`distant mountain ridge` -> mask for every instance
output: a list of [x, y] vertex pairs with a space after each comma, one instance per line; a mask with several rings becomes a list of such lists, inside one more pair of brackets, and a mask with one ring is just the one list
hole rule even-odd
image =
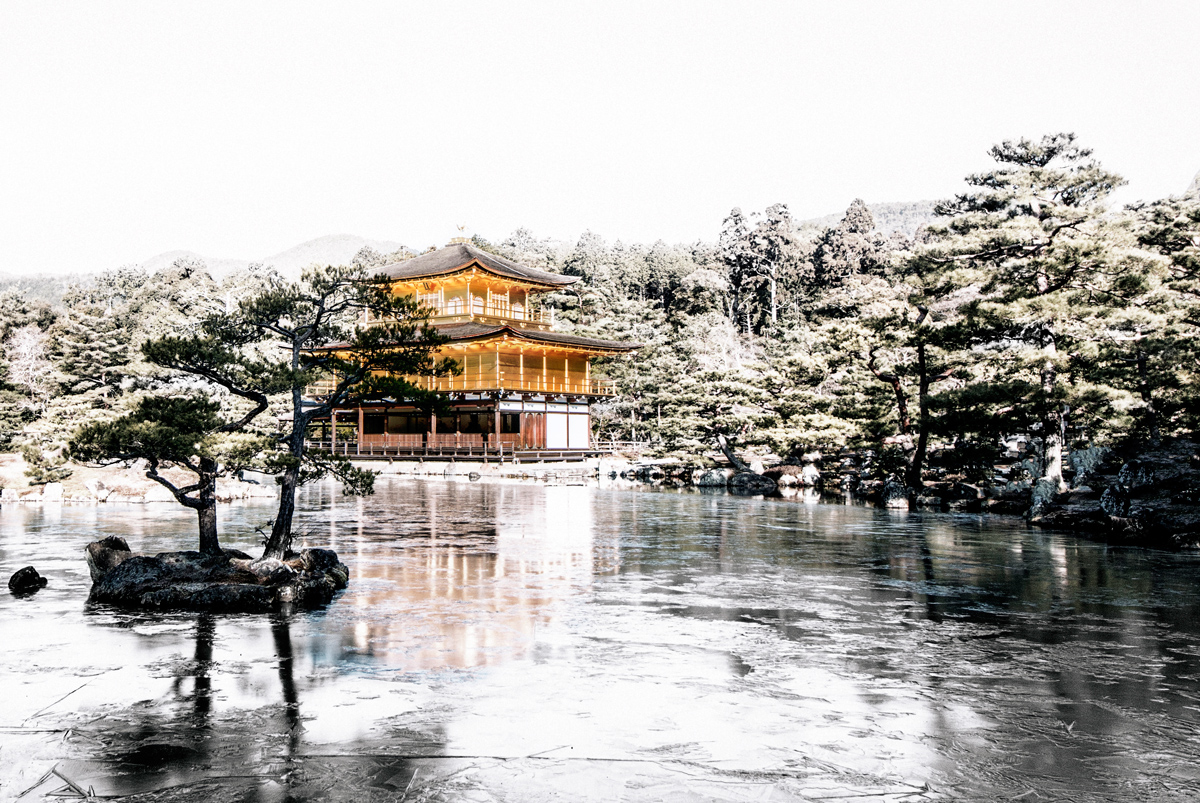
[[400, 243], [388, 240], [376, 240], [349, 234], [335, 234], [316, 238], [299, 244], [276, 254], [259, 259], [214, 258], [183, 250], [165, 252], [154, 256], [138, 265], [150, 273], [168, 267], [181, 258], [190, 258], [203, 262], [214, 277], [222, 277], [246, 268], [255, 261], [273, 267], [286, 277], [298, 277], [303, 269], [315, 264], [324, 265], [348, 264], [363, 247], [370, 247], [382, 253], [390, 253], [405, 247]]
[[[163, 252], [138, 263], [139, 267], [151, 273], [167, 268], [180, 259], [191, 259], [203, 263], [214, 277], [219, 278], [247, 269], [250, 264], [257, 262], [273, 267], [287, 278], [298, 278], [303, 269], [312, 265], [330, 265], [349, 264], [362, 248], [369, 247], [382, 254], [389, 254], [407, 247], [397, 241], [373, 239], [344, 233], [315, 238], [261, 259], [214, 257], [183, 249]], [[932, 220], [934, 201], [868, 203], [877, 228], [886, 235], [898, 231], [911, 236], [921, 227]], [[0, 274], [0, 290], [12, 286], [25, 286], [34, 296], [57, 303], [68, 284], [84, 281], [97, 272], [77, 272], [62, 275], [34, 274], [24, 276]], [[842, 219], [844, 211], [817, 218], [801, 221], [801, 225], [822, 228], [835, 225]]]

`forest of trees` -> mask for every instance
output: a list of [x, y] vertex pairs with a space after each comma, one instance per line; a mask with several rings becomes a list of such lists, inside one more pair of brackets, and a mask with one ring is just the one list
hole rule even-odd
[[[930, 222], [913, 233], [881, 233], [865, 203], [856, 200], [834, 225], [801, 224], [783, 203], [758, 211], [731, 210], [713, 241], [683, 245], [610, 243], [590, 231], [568, 245], [519, 230], [503, 241], [475, 243], [528, 265], [580, 277], [580, 282], [548, 299], [565, 329], [585, 335], [643, 343], [640, 352], [597, 363], [596, 371], [617, 380], [621, 395], [595, 408], [594, 433], [598, 439], [638, 442], [654, 455], [692, 460], [713, 451], [719, 435], [740, 451], [795, 462], [808, 452], [854, 447], [878, 452], [878, 472], [917, 487], [931, 448], [951, 445], [964, 473], [988, 471], [1006, 438], [1023, 435], [1036, 445], [1041, 477], [1062, 483], [1064, 449], [1188, 435], [1195, 431], [1200, 310], [1200, 197], [1195, 193], [1114, 209], [1107, 200], [1124, 179], [1104, 168], [1071, 134], [997, 144], [992, 170], [968, 177], [963, 193], [936, 205]], [[0, 450], [23, 452], [35, 482], [48, 482], [70, 471], [67, 443], [82, 424], [119, 417], [157, 387], [180, 380], [144, 358], [141, 344], [166, 334], [188, 331], [212, 313], [233, 309], [243, 295], [271, 280], [269, 269], [256, 267], [218, 283], [197, 263], [185, 260], [152, 275], [124, 267], [71, 285], [58, 304], [40, 300], [17, 285], [4, 290], [0, 302]], [[387, 258], [364, 249], [355, 260], [369, 268]]]

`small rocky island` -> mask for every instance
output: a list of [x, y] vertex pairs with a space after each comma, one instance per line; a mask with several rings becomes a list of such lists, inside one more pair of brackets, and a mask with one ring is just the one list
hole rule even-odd
[[329, 603], [337, 592], [348, 585], [348, 570], [334, 551], [325, 549], [305, 549], [282, 560], [267, 558], [255, 559], [240, 550], [226, 549], [217, 554], [207, 554], [197, 551], [178, 551], [147, 555], [133, 553], [123, 538], [111, 536], [86, 546], [86, 556], [93, 584], [89, 600], [128, 608], [225, 612], [267, 612], [289, 606], [302, 609], [318, 608]]

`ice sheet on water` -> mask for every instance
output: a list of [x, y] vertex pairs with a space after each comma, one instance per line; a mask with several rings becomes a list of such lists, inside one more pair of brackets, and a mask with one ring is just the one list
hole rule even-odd
[[[1200, 605], [1194, 591], [1199, 557], [1117, 550], [1006, 525], [928, 515], [894, 518], [866, 509], [696, 495], [458, 484], [395, 480], [369, 500], [346, 499], [323, 485], [306, 491], [298, 519], [312, 543], [333, 546], [351, 569], [351, 587], [327, 610], [294, 617], [154, 617], [86, 606], [87, 572], [63, 570], [32, 603], [0, 599], [0, 638], [23, 647], [0, 655], [0, 681], [15, 704], [6, 717], [40, 714], [22, 730], [0, 730], [0, 798], [33, 782], [57, 762], [112, 794], [153, 793], [152, 800], [280, 800], [465, 799], [806, 799], [856, 794], [899, 800], [1013, 798], [1032, 790], [1053, 799], [1186, 799], [1200, 790], [1192, 765], [1200, 719]], [[6, 560], [63, 567], [77, 561], [89, 515], [67, 507], [54, 522], [0, 510], [0, 548]], [[194, 535], [194, 516], [164, 508], [139, 526], [137, 549], [166, 550]], [[221, 509], [229, 544], [253, 551], [253, 528], [269, 511], [250, 505]]]

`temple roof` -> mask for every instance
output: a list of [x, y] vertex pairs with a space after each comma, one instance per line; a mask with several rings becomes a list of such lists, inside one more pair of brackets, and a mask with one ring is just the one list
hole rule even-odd
[[577, 281], [578, 277], [566, 276], [530, 268], [508, 259], [484, 251], [466, 243], [454, 243], [440, 249], [403, 261], [386, 265], [379, 269], [379, 274], [400, 281], [448, 275], [461, 271], [474, 263], [486, 271], [502, 277], [514, 279], [524, 282], [554, 287], [568, 285]]
[[435, 326], [439, 333], [449, 338], [453, 342], [484, 340], [507, 335], [522, 340], [558, 345], [626, 352], [640, 349], [642, 344], [583, 337], [564, 333], [541, 331], [516, 327], [505, 324], [485, 324], [473, 322]]

